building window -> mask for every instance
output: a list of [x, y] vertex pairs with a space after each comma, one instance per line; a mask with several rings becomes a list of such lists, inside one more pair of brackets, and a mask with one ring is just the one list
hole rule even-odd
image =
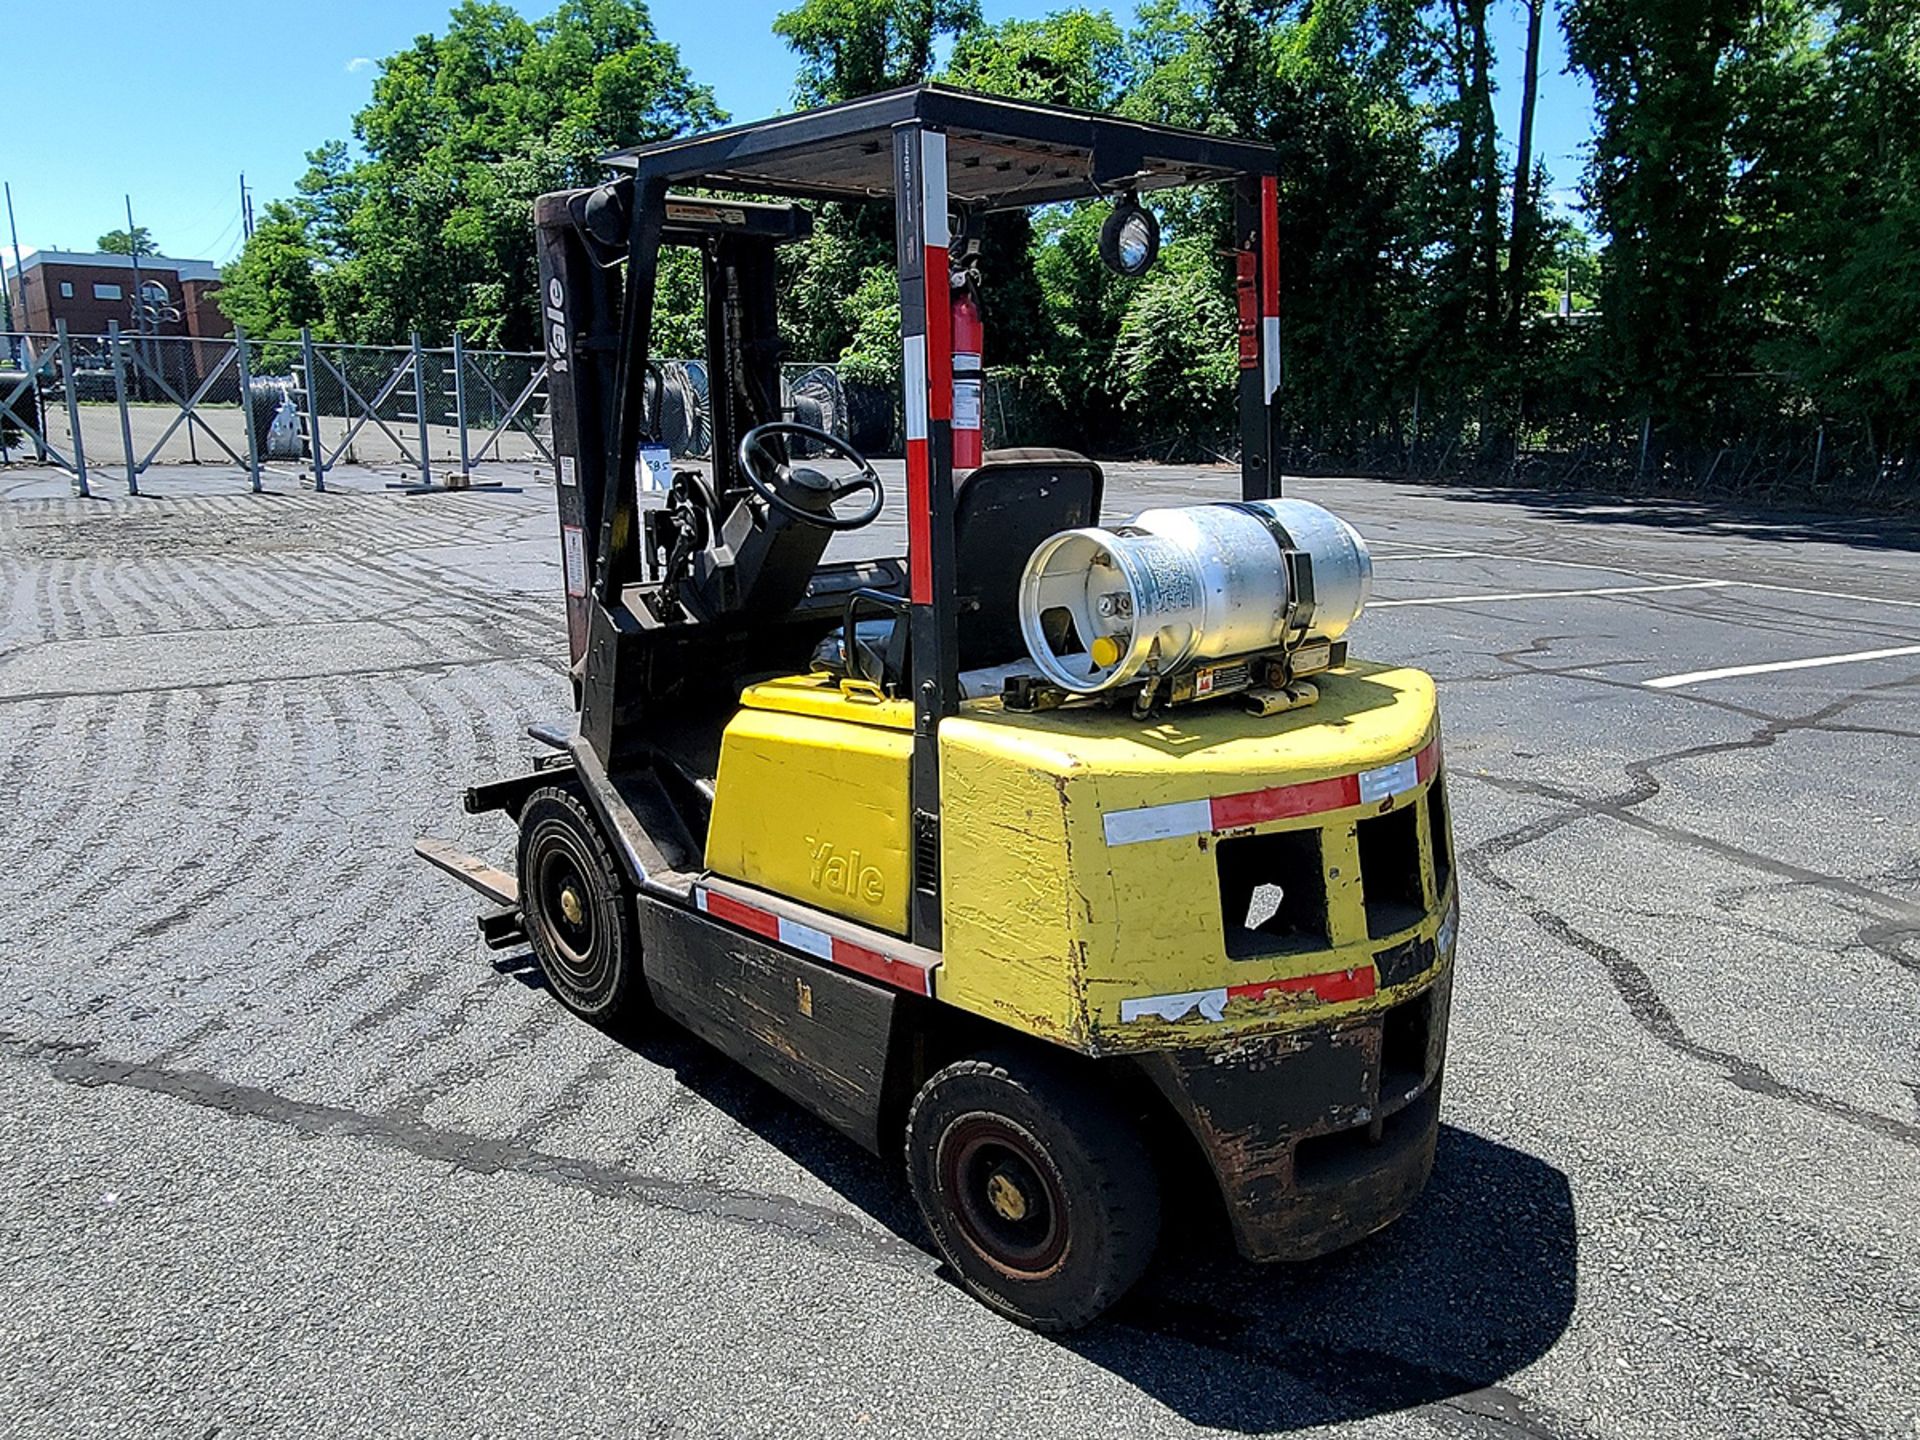
[[72, 298], [74, 294], [73, 282], [63, 281], [60, 284], [60, 293], [62, 298]]
[[110, 301], [120, 301], [123, 297], [122, 287], [118, 284], [95, 282], [92, 288], [93, 298], [97, 300]]

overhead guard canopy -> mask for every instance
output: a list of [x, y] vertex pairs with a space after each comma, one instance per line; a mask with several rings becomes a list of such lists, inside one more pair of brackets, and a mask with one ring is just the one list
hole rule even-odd
[[915, 121], [947, 133], [948, 199], [956, 208], [983, 210], [1020, 208], [1120, 192], [1219, 182], [1241, 174], [1273, 174], [1277, 155], [1270, 146], [1067, 108], [993, 97], [941, 85], [922, 84], [774, 119], [613, 152], [605, 163], [679, 184], [818, 200], [862, 199], [893, 194], [892, 132], [897, 125]]

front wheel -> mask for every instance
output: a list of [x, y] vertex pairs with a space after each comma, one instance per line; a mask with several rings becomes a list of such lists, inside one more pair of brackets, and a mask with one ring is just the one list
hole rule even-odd
[[567, 1007], [596, 1025], [617, 1027], [636, 1018], [647, 1006], [632, 893], [594, 817], [576, 794], [555, 786], [533, 791], [521, 812], [518, 875], [523, 927], [552, 991]]
[[929, 1078], [911, 1106], [906, 1133], [907, 1165], [914, 1196], [941, 1251], [969, 1291], [1009, 1318], [1040, 1331], [1070, 1331], [1094, 1320], [1125, 1294], [1145, 1270], [1157, 1243], [1161, 1207], [1152, 1159], [1129, 1117], [1109, 1099], [1043, 1059], [999, 1053], [949, 1065]]

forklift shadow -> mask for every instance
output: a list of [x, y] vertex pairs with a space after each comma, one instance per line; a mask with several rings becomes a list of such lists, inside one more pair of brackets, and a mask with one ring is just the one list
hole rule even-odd
[[[1217, 1203], [1195, 1193], [1168, 1195], [1161, 1255], [1135, 1294], [1090, 1329], [1051, 1340], [1141, 1389], [1195, 1424], [1252, 1433], [1275, 1433], [1432, 1405], [1463, 1419], [1492, 1414], [1512, 1420], [1524, 1407], [1498, 1383], [1546, 1354], [1570, 1322], [1574, 1300], [1577, 1243], [1570, 1189], [1564, 1173], [1533, 1156], [1443, 1123], [1432, 1180], [1414, 1208], [1389, 1228], [1346, 1251], [1306, 1264], [1256, 1266], [1234, 1256]], [[802, 1167], [878, 1225], [932, 1255], [929, 1239], [898, 1169], [872, 1155], [678, 1025], [660, 1019], [609, 1036]], [[531, 954], [496, 958], [495, 969], [531, 988], [546, 988]]]
[[[905, 1185], [887, 1165], [776, 1089], [670, 1019], [655, 1014], [627, 1029], [600, 1028], [600, 1032], [646, 1062], [669, 1071], [682, 1087], [780, 1151], [886, 1229], [932, 1255], [930, 1243]], [[537, 960], [530, 952], [515, 950], [491, 960], [494, 971], [533, 990], [550, 990]]]
[[1110, 1324], [1064, 1338], [1066, 1347], [1137, 1386], [1197, 1425], [1266, 1435], [1432, 1405], [1468, 1425], [1480, 1417], [1503, 1419], [1525, 1430], [1525, 1402], [1501, 1388], [1500, 1381], [1544, 1356], [1568, 1326], [1575, 1301], [1577, 1240], [1571, 1191], [1564, 1173], [1539, 1159], [1466, 1130], [1442, 1124], [1433, 1177], [1418, 1203], [1394, 1225], [1354, 1247], [1309, 1264], [1256, 1266], [1238, 1260], [1214, 1224], [1201, 1220], [1176, 1241], [1177, 1213], [1169, 1216], [1170, 1241], [1138, 1291], [1112, 1313]]

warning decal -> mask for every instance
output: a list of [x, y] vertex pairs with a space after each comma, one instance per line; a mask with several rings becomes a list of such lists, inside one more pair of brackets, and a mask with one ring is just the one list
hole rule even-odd
[[586, 579], [583, 530], [577, 526], [563, 526], [563, 548], [566, 588], [567, 594], [572, 597], [584, 596], [586, 592]]

